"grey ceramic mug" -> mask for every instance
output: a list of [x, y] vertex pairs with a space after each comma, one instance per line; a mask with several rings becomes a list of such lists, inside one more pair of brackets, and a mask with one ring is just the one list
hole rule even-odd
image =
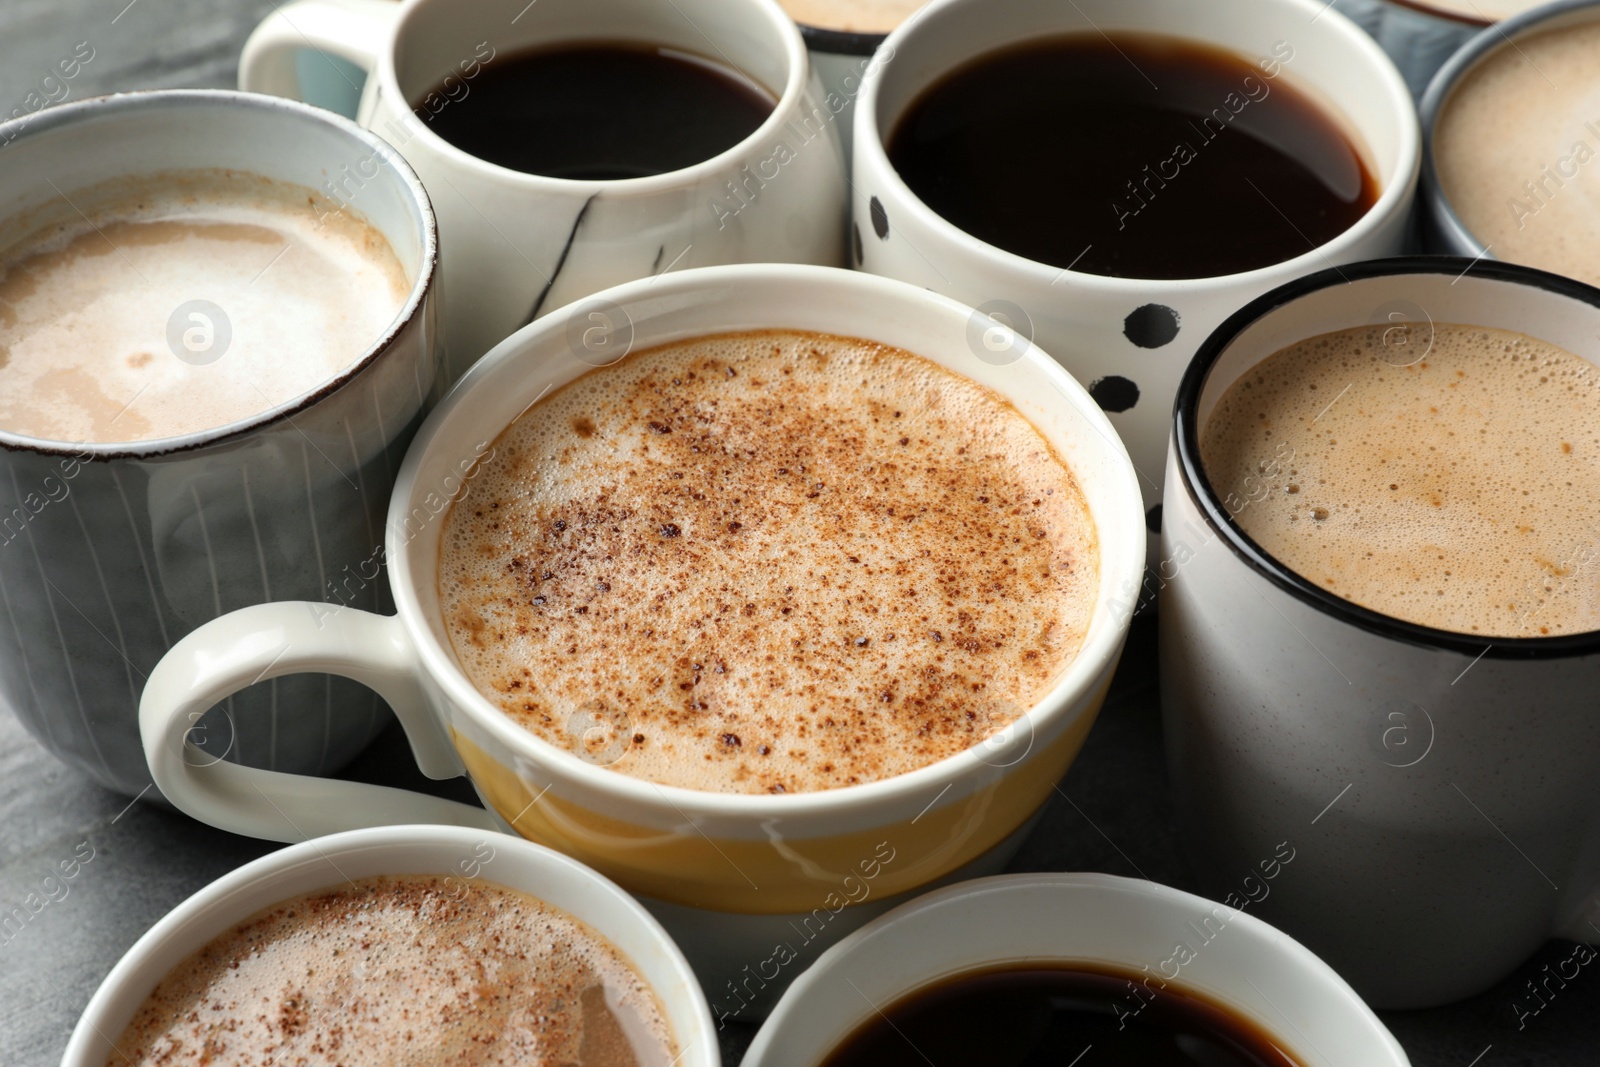
[[[114, 196], [116, 183], [192, 168], [227, 168], [317, 189], [340, 211], [357, 212], [389, 240], [412, 286], [399, 316], [340, 375], [271, 410], [215, 429], [127, 445], [26, 439], [0, 426], [0, 698], [48, 749], [104, 785], [135, 796], [151, 785], [138, 734], [137, 711], [144, 680], [172, 643], [206, 621], [246, 605], [278, 599], [330, 600], [381, 612], [391, 610], [382, 567], [383, 514], [403, 452], [437, 394], [438, 354], [433, 295], [437, 247], [432, 209], [418, 178], [384, 142], [337, 115], [280, 99], [223, 91], [160, 91], [87, 99], [0, 125], [0, 219], [72, 223], [95, 197]], [[255, 685], [197, 721], [190, 734], [208, 761], [222, 758], [293, 773], [331, 773], [363, 748], [387, 721], [388, 711], [370, 690], [342, 679], [303, 675]], [[151, 308], [163, 321], [176, 309]]]
[[[1199, 436], [1222, 394], [1275, 351], [1331, 331], [1382, 323], [1394, 366], [1422, 361], [1432, 348], [1432, 323], [1464, 323], [1528, 334], [1600, 364], [1600, 289], [1529, 267], [1454, 257], [1405, 257], [1335, 267], [1288, 283], [1243, 307], [1202, 343], [1178, 390], [1166, 482], [1160, 587], [1160, 668], [1165, 742], [1183, 838], [1192, 860], [1217, 899], [1252, 901], [1254, 913], [1306, 944], [1379, 1009], [1431, 1007], [1476, 994], [1504, 978], [1552, 936], [1600, 943], [1600, 716], [1600, 632], [1482, 638], [1423, 626], [1364, 608], [1289, 570], [1252, 539], [1235, 517], [1267, 494], [1278, 464], [1305, 443], [1302, 420], [1285, 418], [1261, 461], [1262, 478], [1214, 484], [1200, 459]], [[1562, 561], [1568, 581], [1594, 581], [1600, 553], [1589, 536]], [[1540, 1001], [1522, 996], [1512, 1006], [1519, 1016], [1537, 1012]], [[1280, 849], [1296, 856], [1279, 877]]]

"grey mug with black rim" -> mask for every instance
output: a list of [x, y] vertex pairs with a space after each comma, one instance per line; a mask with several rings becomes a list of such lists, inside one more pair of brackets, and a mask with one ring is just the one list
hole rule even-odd
[[[1600, 942], [1600, 631], [1544, 636], [1483, 637], [1419, 625], [1364, 608], [1291, 570], [1248, 535], [1236, 517], [1269, 487], [1216, 484], [1201, 462], [1200, 434], [1224, 393], [1278, 350], [1333, 331], [1381, 324], [1425, 358], [1439, 322], [1520, 332], [1600, 364], [1600, 289], [1531, 268], [1455, 257], [1408, 257], [1343, 266], [1288, 283], [1250, 303], [1217, 328], [1200, 348], [1179, 386], [1167, 473], [1160, 621], [1162, 706], [1169, 768], [1188, 854], [1214, 890], [1234, 889], [1283, 841], [1295, 849], [1296, 861], [1261, 894], [1256, 912], [1320, 954], [1367, 999], [1381, 1008], [1423, 1008], [1473, 995], [1503, 979], [1551, 936]], [[1573, 581], [1593, 577], [1593, 548], [1573, 555]], [[1299, 423], [1287, 418], [1277, 436], [1293, 450]]]
[[[137, 726], [144, 681], [170, 647], [195, 628], [236, 608], [274, 599], [330, 601], [386, 612], [392, 603], [382, 574], [384, 509], [405, 448], [436, 397], [441, 362], [434, 312], [436, 240], [432, 209], [419, 180], [384, 142], [344, 118], [305, 105], [236, 92], [175, 90], [94, 97], [0, 125], [0, 218], [76, 223], [78, 213], [113, 207], [120, 190], [139, 184], [159, 189], [169, 172], [228, 170], [319, 190], [328, 171], [371, 164], [375, 176], [340, 204], [388, 239], [410, 288], [398, 316], [336, 376], [259, 414], [197, 433], [120, 443], [41, 440], [0, 425], [0, 699], [49, 750], [106, 787], [155, 800]], [[344, 679], [305, 676], [272, 680], [242, 691], [192, 724], [195, 759], [232, 761], [292, 773], [332, 773], [360, 751], [389, 721], [389, 711], [371, 691]], [[201, 326], [220, 356], [208, 365], [229, 376], [227, 309], [212, 309]], [[180, 309], [160, 307], [151, 314], [170, 325]], [[157, 359], [185, 358], [176, 348]]]

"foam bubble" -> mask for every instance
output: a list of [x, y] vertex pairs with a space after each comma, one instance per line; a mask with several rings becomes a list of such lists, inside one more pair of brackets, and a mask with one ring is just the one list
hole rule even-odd
[[477, 687], [516, 721], [544, 739], [646, 780], [722, 792], [795, 792], [856, 784], [899, 774], [971, 747], [999, 727], [993, 708], [1029, 708], [1076, 655], [1092, 611], [1098, 580], [1098, 549], [1087, 508], [1073, 477], [1034, 428], [998, 395], [907, 352], [839, 337], [774, 331], [725, 335], [669, 345], [590, 373], [540, 402], [496, 440], [494, 457], [448, 516], [442, 547], [441, 600], [457, 656]]
[[116, 204], [35, 235], [9, 250], [0, 283], [0, 425], [15, 433], [57, 441], [133, 442], [204, 430], [244, 419], [308, 392], [350, 366], [380, 338], [408, 297], [410, 284], [392, 248], [380, 233], [308, 189], [232, 172], [177, 174], [156, 193]]
[[678, 1050], [654, 993], [623, 956], [590, 927], [528, 895], [477, 879], [404, 876], [369, 878], [281, 902], [216, 938], [164, 977], [122, 1034], [106, 1066], [210, 1064], [214, 1067], [290, 1063], [318, 1067], [355, 1062], [407, 1064], [574, 1064], [583, 1067], [667, 1067]]
[[1272, 355], [1226, 391], [1204, 427], [1202, 454], [1209, 478], [1244, 530], [1268, 552], [1314, 584], [1373, 610], [1421, 625], [1484, 636], [1530, 637], [1600, 630], [1600, 368], [1560, 348], [1518, 333], [1464, 325], [1435, 324], [1432, 348], [1419, 362], [1404, 366], [1384, 344], [1385, 327], [1364, 327], [1312, 338]]

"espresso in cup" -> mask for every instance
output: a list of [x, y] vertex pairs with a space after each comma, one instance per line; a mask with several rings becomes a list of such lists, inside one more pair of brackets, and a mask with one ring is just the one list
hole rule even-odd
[[1072, 472], [1024, 415], [992, 391], [905, 350], [851, 338], [789, 330], [715, 335], [666, 345], [589, 373], [539, 401], [502, 433], [449, 515], [441, 543], [440, 604], [464, 672], [490, 701], [537, 737], [622, 773], [658, 783], [716, 792], [782, 794], [849, 786], [902, 774], [970, 748], [1011, 723], [1053, 687], [1084, 641], [1098, 586], [1099, 548], [1091, 517]]
[[178, 964], [154, 989], [116, 1041], [105, 1067], [196, 1064], [543, 1063], [595, 1067], [664, 1067], [678, 1060], [676, 1041], [655, 993], [625, 956], [590, 926], [529, 894], [476, 879], [420, 875], [367, 877], [286, 900], [236, 925]]
[[528, 173], [571, 180], [612, 180], [643, 177], [683, 169], [723, 153], [755, 133], [778, 103], [769, 89], [723, 62], [675, 49], [624, 43], [583, 43], [494, 57], [466, 84], [453, 74], [424, 97], [418, 112], [439, 136], [479, 159]]
[[1514, 44], [1494, 50], [1459, 80], [1442, 106], [1433, 135], [1433, 161], [1440, 190], [1466, 230], [1496, 258], [1540, 268], [1594, 284], [1600, 281], [1600, 184], [1592, 164], [1600, 149], [1600, 117], [1592, 105], [1600, 80], [1594, 57], [1600, 50], [1600, 23], [1590, 22], [1518, 36]]
[[916, 196], [946, 220], [972, 236], [1033, 262], [1105, 276], [1162, 279], [1205, 278], [1240, 273], [1291, 259], [1346, 232], [1377, 201], [1378, 185], [1344, 121], [1280, 75], [1294, 51], [1288, 43], [1259, 64], [1222, 48], [1159, 34], [1061, 34], [977, 56], [930, 87], [908, 108], [886, 142], [889, 160]]
[[1091, 967], [1039, 961], [1031, 965], [999, 967], [958, 974], [915, 991], [887, 1006], [853, 1033], [823, 1061], [823, 1067], [914, 1067], [929, 1062], [922, 1050], [934, 1050], [942, 1062], [1011, 1067], [1045, 1063], [1070, 1065], [1092, 1048], [1095, 1057], [1083, 1061], [1108, 1067], [1299, 1067], [1300, 1062], [1286, 1051], [1286, 1042], [1262, 1028], [1259, 1023], [1205, 995], [1144, 971], [1122, 970], [1098, 963]]
[[1208, 475], [1242, 529], [1266, 552], [1317, 586], [1378, 613], [1433, 628], [1488, 637], [1538, 637], [1600, 630], [1600, 597], [1587, 570], [1600, 492], [1600, 368], [1556, 345], [1508, 330], [1437, 322], [1429, 327], [1366, 326], [1312, 337], [1268, 357], [1224, 393], [1203, 428], [1201, 451]]
[[23, 436], [55, 441], [130, 442], [178, 436], [236, 423], [306, 394], [338, 376], [377, 343], [405, 305], [412, 283], [387, 239], [360, 216], [306, 187], [233, 171], [173, 172], [127, 185], [135, 187], [86, 214], [74, 212], [16, 242], [0, 256], [0, 427]]

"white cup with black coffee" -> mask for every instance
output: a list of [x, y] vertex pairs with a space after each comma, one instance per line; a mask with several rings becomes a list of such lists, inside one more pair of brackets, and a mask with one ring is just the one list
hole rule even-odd
[[1035, 341], [1089, 387], [1120, 433], [1141, 476], [1150, 531], [1160, 531], [1161, 478], [1172, 397], [1186, 360], [1212, 328], [1245, 301], [1287, 280], [1333, 264], [1398, 252], [1404, 239], [1418, 170], [1419, 134], [1412, 98], [1386, 54], [1337, 10], [1314, 0], [1251, 0], [1221, 5], [1115, 0], [1056, 5], [1019, 0], [936, 0], [903, 23], [882, 45], [894, 58], [870, 71], [858, 102], [852, 170], [853, 256], [860, 268], [944, 292], [1003, 321], [1009, 333], [989, 336], [992, 360], [1012, 358], [1011, 337]]
[[[298, 0], [273, 11], [254, 32], [240, 59], [240, 88], [292, 97], [302, 93], [295, 57], [311, 47], [351, 60], [367, 72], [358, 121], [391, 143], [421, 176], [439, 214], [450, 381], [511, 332], [545, 313], [612, 285], [696, 266], [765, 261], [841, 265], [844, 258], [844, 167], [839, 134], [816, 86], [798, 29], [774, 0], [470, 0]], [[336, 194], [372, 179], [372, 167], [328, 174], [328, 187]]]

